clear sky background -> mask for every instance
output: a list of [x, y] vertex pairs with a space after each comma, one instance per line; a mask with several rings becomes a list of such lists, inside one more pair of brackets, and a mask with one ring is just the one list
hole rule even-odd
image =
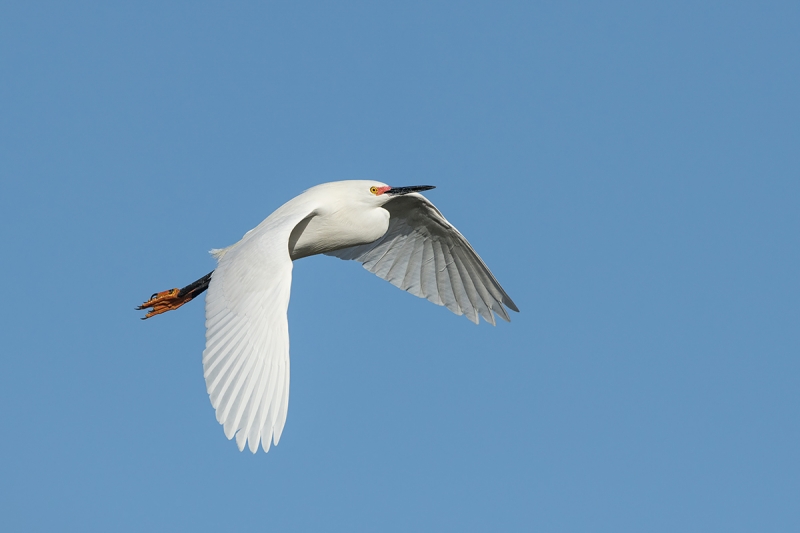
[[[797, 2], [404, 2], [391, 3], [5, 2], [0, 7], [0, 230], [2, 246], [2, 370], [0, 374], [0, 511], [4, 531], [741, 531], [800, 531], [800, 171], [800, 8]], [[154, 292], [187, 284], [214, 268], [208, 249], [230, 245], [284, 202], [316, 183], [345, 179], [374, 179], [396, 185], [434, 184], [427, 195], [470, 240], [523, 312], [496, 327], [478, 325], [401, 291], [352, 263], [320, 256], [295, 264], [290, 320], [292, 371], [290, 411], [281, 443], [268, 454], [241, 453], [224, 436], [206, 395], [201, 364], [204, 335], [202, 300], [146, 323], [133, 308]]]

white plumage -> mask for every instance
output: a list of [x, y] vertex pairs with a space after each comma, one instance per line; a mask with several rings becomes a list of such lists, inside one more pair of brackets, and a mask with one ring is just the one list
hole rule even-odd
[[233, 246], [213, 252], [219, 263], [211, 278], [206, 299], [206, 347], [203, 354], [204, 373], [210, 400], [229, 440], [235, 436], [240, 451], [247, 445], [254, 454], [260, 445], [267, 452], [271, 443], [278, 444], [287, 416], [290, 376], [289, 343], [287, 312], [290, 295], [293, 260], [321, 253], [361, 262], [366, 269], [402, 289], [446, 308], [477, 323], [480, 317], [494, 325], [494, 312], [508, 322], [509, 318], [505, 308], [518, 309], [464, 237], [441, 214], [427, 199], [413, 191], [432, 189], [428, 186], [395, 188], [374, 181], [344, 181], [319, 185], [310, 189], [283, 205]]

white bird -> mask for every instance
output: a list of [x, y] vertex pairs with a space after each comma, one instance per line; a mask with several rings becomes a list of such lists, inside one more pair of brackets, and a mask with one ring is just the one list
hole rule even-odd
[[204, 375], [211, 403], [228, 439], [235, 437], [240, 451], [247, 445], [254, 454], [260, 445], [267, 453], [271, 441], [278, 445], [287, 417], [290, 372], [287, 309], [289, 304], [293, 261], [310, 255], [325, 254], [361, 262], [364, 268], [404, 290], [478, 322], [480, 317], [494, 325], [494, 313], [509, 322], [505, 308], [519, 310], [468, 242], [420, 192], [435, 188], [431, 186], [393, 187], [374, 181], [342, 181], [317, 185], [284, 204], [232, 246], [210, 251], [219, 263], [214, 271], [184, 288], [156, 293], [138, 309], [152, 308], [144, 319], [179, 307], [208, 289], [205, 306], [206, 343], [203, 355]]

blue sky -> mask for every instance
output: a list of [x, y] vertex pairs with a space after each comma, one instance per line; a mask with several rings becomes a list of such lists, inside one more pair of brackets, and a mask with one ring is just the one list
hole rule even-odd
[[[536, 3], [532, 2], [268, 3], [15, 3], [0, 5], [0, 208], [4, 279], [0, 506], [5, 527], [17, 531], [253, 530], [258, 531], [789, 531], [800, 529], [800, 311], [798, 228], [800, 224], [800, 10], [795, 2]], [[241, 453], [224, 436], [206, 396], [200, 359], [204, 341], [202, 301], [144, 323], [133, 308], [153, 292], [190, 283], [214, 267], [206, 250], [230, 245], [284, 202], [314, 184], [343, 179], [374, 179], [396, 185], [434, 184], [428, 196], [473, 244], [523, 312], [496, 327], [478, 325], [400, 291], [353, 264], [321, 256], [296, 262], [290, 310], [292, 377], [289, 417], [280, 445], [266, 454]]]

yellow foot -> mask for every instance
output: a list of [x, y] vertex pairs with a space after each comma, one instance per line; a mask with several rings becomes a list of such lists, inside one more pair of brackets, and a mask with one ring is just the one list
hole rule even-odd
[[193, 299], [195, 295], [190, 293], [180, 296], [181, 289], [176, 288], [169, 290], [160, 292], [152, 295], [150, 299], [135, 309], [140, 310], [152, 308], [141, 320], [176, 309]]
[[176, 309], [203, 293], [209, 286], [212, 277], [213, 271], [205, 276], [181, 289], [176, 288], [169, 290], [160, 292], [152, 295], [149, 300], [136, 308], [138, 310], [152, 308], [143, 319], [146, 319], [159, 314]]

